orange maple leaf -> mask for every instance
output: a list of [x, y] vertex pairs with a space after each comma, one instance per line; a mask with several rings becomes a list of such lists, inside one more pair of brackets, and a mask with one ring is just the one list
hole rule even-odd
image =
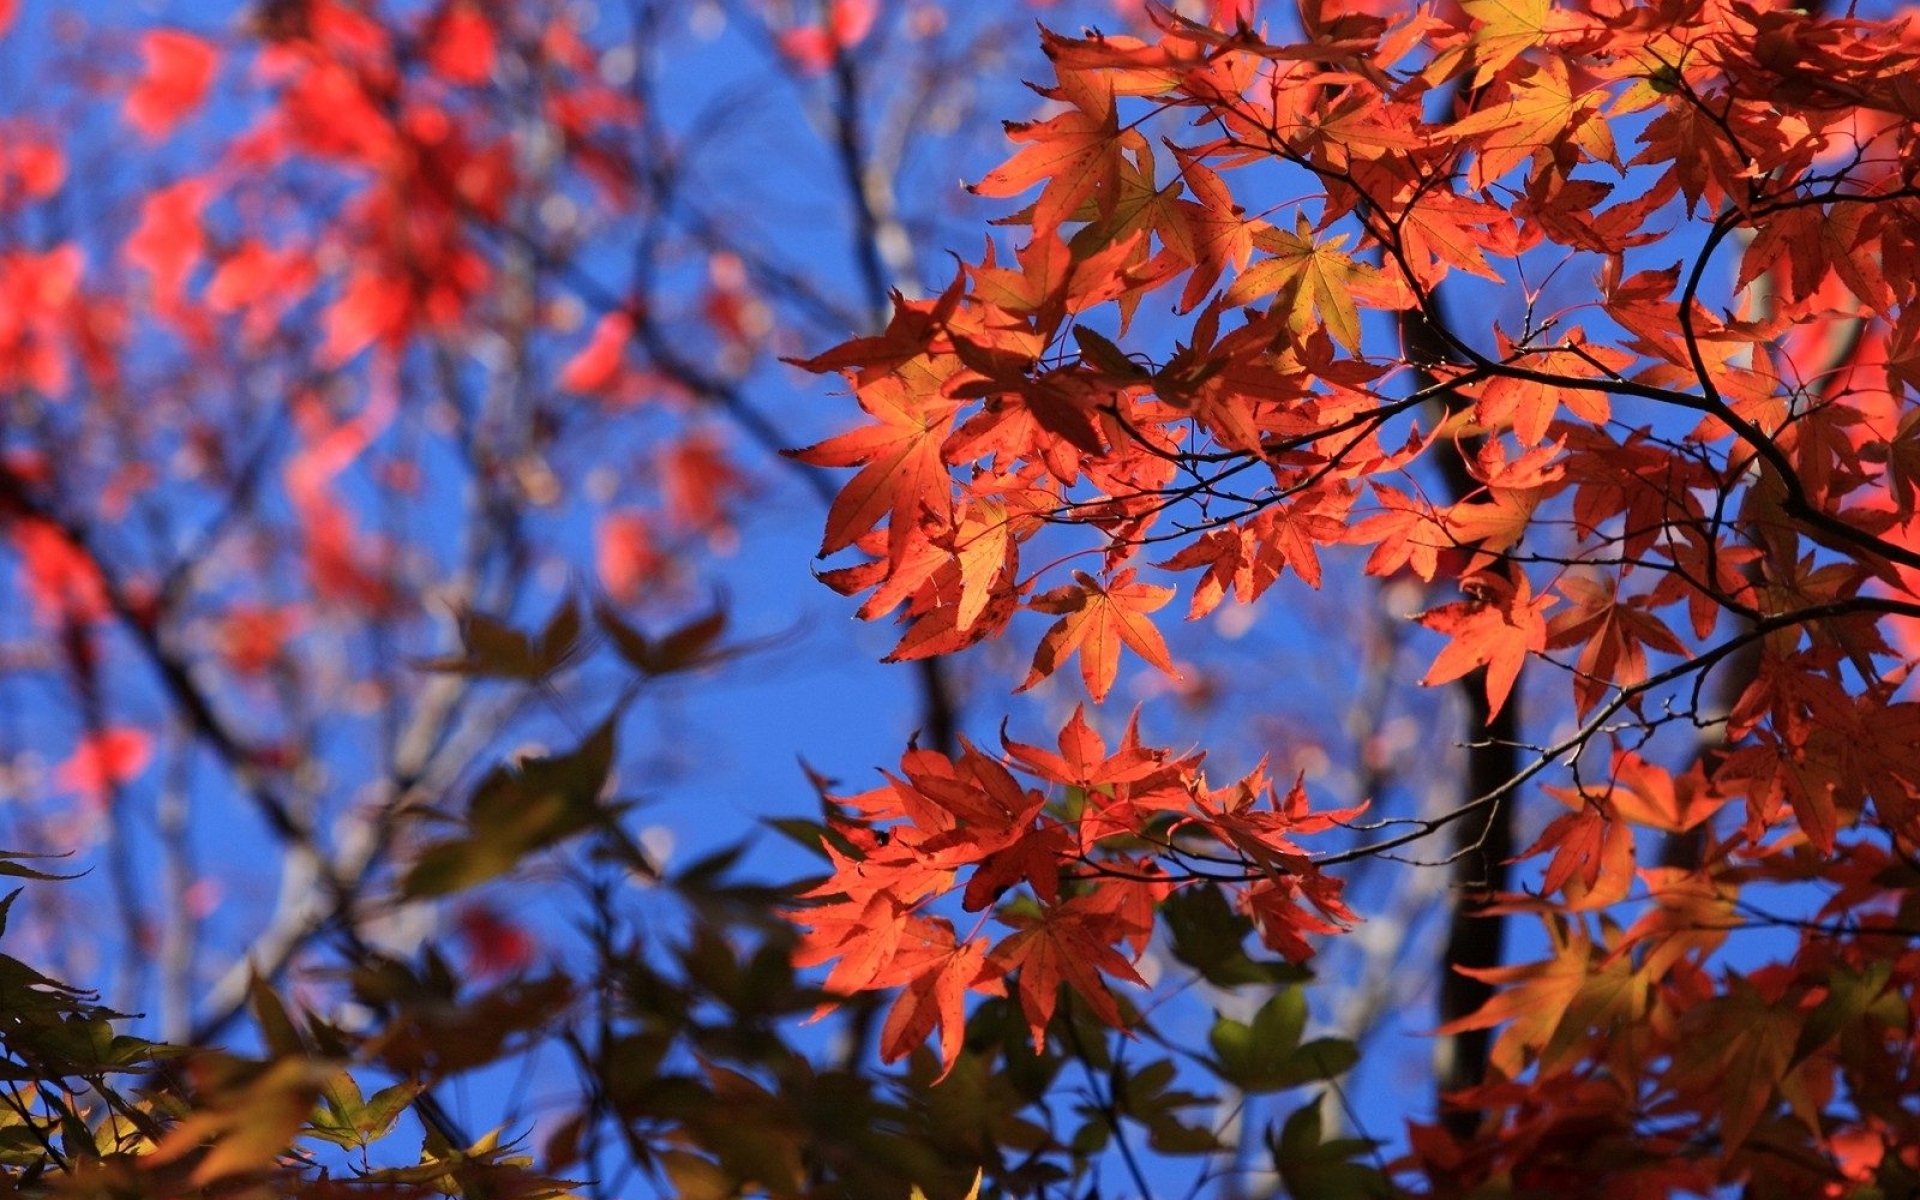
[[1557, 590], [1574, 604], [1572, 610], [1558, 614], [1548, 626], [1548, 648], [1581, 646], [1573, 683], [1577, 715], [1582, 717], [1601, 701], [1610, 686], [1632, 686], [1647, 678], [1646, 648], [1683, 656], [1687, 650], [1665, 623], [1648, 611], [1648, 600], [1643, 596], [1621, 598], [1616, 593], [1617, 579], [1611, 576], [1596, 581], [1569, 574], [1556, 584]]
[[1680, 777], [1624, 749], [1615, 756], [1609, 800], [1618, 815], [1629, 822], [1672, 833], [1686, 833], [1702, 824], [1727, 803], [1727, 797], [1713, 793], [1698, 762]]
[[900, 1060], [937, 1031], [942, 1069], [935, 1082], [945, 1078], [957, 1059], [965, 1029], [965, 996], [980, 978], [986, 964], [986, 943], [978, 938], [955, 945], [950, 927], [944, 928], [944, 944], [931, 939], [924, 956], [916, 954], [911, 961], [912, 972], [892, 1006], [881, 1029], [879, 1046], [883, 1062]]
[[919, 523], [923, 506], [937, 525], [946, 525], [950, 512], [952, 483], [941, 455], [941, 446], [959, 404], [940, 396], [929, 380], [890, 375], [859, 390], [860, 406], [879, 420], [794, 453], [794, 457], [817, 466], [862, 467], [834, 499], [820, 551], [822, 558], [849, 546], [883, 518], [889, 519], [889, 545], [896, 558]]
[[1009, 139], [1026, 144], [1014, 157], [989, 173], [969, 189], [977, 194], [999, 198], [1015, 196], [1037, 185], [1044, 185], [1033, 211], [1032, 224], [1036, 237], [1051, 234], [1089, 198], [1102, 207], [1102, 215], [1109, 213], [1116, 197], [1123, 146], [1145, 144], [1139, 133], [1120, 129], [1111, 83], [1102, 73], [1063, 71], [1056, 88], [1040, 90], [1044, 96], [1070, 104], [1068, 110], [1043, 121], [1006, 123]]
[[1442, 1026], [1435, 1032], [1444, 1035], [1511, 1022], [1495, 1041], [1490, 1061], [1510, 1078], [1518, 1078], [1529, 1054], [1536, 1055], [1540, 1075], [1553, 1076], [1571, 1064], [1591, 1027], [1642, 1017], [1648, 1004], [1644, 977], [1625, 956], [1595, 958], [1591, 938], [1581, 925], [1551, 918], [1547, 923], [1553, 954], [1535, 963], [1493, 968], [1454, 968], [1462, 974], [1500, 988], [1479, 1011]]
[[1584, 794], [1575, 789], [1548, 787], [1546, 791], [1574, 809], [1550, 822], [1534, 843], [1519, 857], [1526, 858], [1553, 850], [1540, 890], [1546, 895], [1566, 889], [1566, 910], [1578, 912], [1609, 906], [1625, 899], [1631, 889], [1635, 864], [1633, 831], [1613, 810], [1604, 795]]
[[1525, 573], [1516, 571], [1512, 582], [1498, 574], [1486, 571], [1463, 580], [1461, 587], [1470, 597], [1421, 614], [1418, 619], [1426, 627], [1446, 634], [1452, 639], [1436, 658], [1421, 683], [1430, 686], [1458, 679], [1477, 667], [1486, 666], [1485, 686], [1490, 716], [1502, 709], [1527, 655], [1545, 650], [1547, 630], [1543, 612], [1558, 601], [1550, 594], [1535, 599]]
[[1103, 975], [1145, 987], [1145, 981], [1113, 944], [1120, 929], [1112, 912], [1092, 907], [1086, 897], [1076, 897], [1037, 911], [1017, 909], [1003, 913], [1003, 920], [1020, 930], [994, 948], [988, 966], [998, 977], [1018, 972], [1018, 995], [1032, 1033], [1037, 1054], [1044, 1050], [1046, 1029], [1055, 1010], [1061, 983], [1068, 985], [1101, 1022], [1118, 1029], [1126, 1024]]
[[1474, 88], [1484, 87], [1497, 73], [1520, 55], [1542, 43], [1548, 33], [1557, 27], [1549, 0], [1461, 0], [1461, 10], [1479, 23], [1469, 38], [1475, 54]]
[[1087, 690], [1097, 704], [1106, 698], [1117, 672], [1120, 648], [1123, 644], [1172, 677], [1178, 677], [1161, 633], [1145, 615], [1165, 606], [1176, 589], [1134, 582], [1135, 570], [1121, 570], [1106, 587], [1084, 572], [1075, 572], [1076, 583], [1046, 592], [1028, 601], [1031, 609], [1062, 615], [1040, 640], [1029, 676], [1017, 690], [1026, 690], [1054, 673], [1066, 658], [1078, 650]]

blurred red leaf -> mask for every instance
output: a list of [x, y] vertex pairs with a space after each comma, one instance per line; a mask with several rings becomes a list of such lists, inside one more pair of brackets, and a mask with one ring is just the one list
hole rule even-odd
[[218, 67], [218, 54], [211, 42], [177, 30], [156, 30], [143, 36], [140, 45], [144, 65], [142, 75], [127, 96], [123, 106], [124, 119], [144, 135], [157, 141], [164, 138], [202, 103], [212, 83]]
[[431, 30], [427, 59], [429, 66], [444, 79], [455, 84], [477, 86], [486, 83], [494, 66], [496, 47], [493, 27], [484, 15], [470, 4], [456, 3], [443, 10]]
[[16, 521], [11, 528], [12, 541], [22, 560], [25, 585], [37, 624], [47, 628], [69, 621], [85, 624], [105, 617], [110, 609], [103, 578], [91, 557], [59, 528], [46, 520], [30, 518]]
[[491, 908], [481, 905], [469, 905], [462, 908], [455, 917], [455, 926], [466, 950], [466, 972], [478, 980], [519, 973], [532, 963], [536, 942], [524, 927], [503, 917]]
[[623, 362], [625, 348], [633, 333], [632, 317], [623, 312], [613, 312], [602, 316], [596, 324], [586, 344], [562, 367], [557, 380], [558, 386], [565, 391], [587, 394], [604, 392], [610, 389], [617, 379]]
[[672, 559], [657, 545], [648, 519], [637, 511], [610, 512], [603, 517], [596, 532], [596, 565], [601, 584], [616, 605], [629, 606], [637, 602], [649, 590], [648, 586], [672, 569]]
[[76, 793], [92, 801], [102, 801], [110, 789], [139, 777], [146, 769], [152, 758], [151, 736], [144, 731], [132, 727], [112, 726], [83, 738], [76, 748], [55, 770], [55, 783], [64, 791]]
[[66, 158], [61, 149], [52, 142], [35, 138], [29, 132], [10, 128], [0, 133], [0, 205], [7, 202], [16, 194], [27, 200], [44, 199], [57, 191], [65, 180], [67, 172]]
[[123, 252], [127, 262], [151, 276], [156, 308], [164, 313], [176, 310], [183, 300], [187, 279], [203, 257], [206, 239], [199, 218], [209, 196], [208, 184], [198, 179], [183, 181], [150, 193], [142, 203], [140, 221], [125, 244]]

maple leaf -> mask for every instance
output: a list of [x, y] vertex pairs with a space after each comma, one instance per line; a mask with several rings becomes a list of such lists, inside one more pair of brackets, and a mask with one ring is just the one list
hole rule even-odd
[[283, 659], [287, 644], [300, 628], [299, 614], [289, 610], [238, 604], [221, 617], [217, 638], [221, 655], [230, 669], [241, 675], [262, 675]]
[[1443, 280], [1451, 267], [1497, 282], [1505, 279], [1487, 260], [1487, 253], [1509, 256], [1519, 253], [1518, 229], [1507, 209], [1447, 190], [1431, 189], [1417, 193], [1417, 200], [1395, 216], [1401, 248], [1420, 286], [1429, 291]]
[[1526, 573], [1515, 571], [1512, 579], [1487, 571], [1462, 580], [1461, 587], [1470, 597], [1419, 615], [1420, 624], [1451, 637], [1420, 682], [1428, 686], [1452, 681], [1483, 665], [1486, 669], [1485, 688], [1490, 716], [1502, 709], [1527, 655], [1544, 651], [1548, 632], [1543, 612], [1557, 602], [1551, 594], [1534, 598]]
[[1555, 588], [1574, 605], [1572, 609], [1556, 614], [1548, 627], [1547, 649], [1581, 646], [1573, 682], [1577, 715], [1584, 717], [1604, 697], [1609, 686], [1631, 686], [1647, 679], [1646, 648], [1683, 656], [1687, 649], [1663, 622], [1649, 611], [1647, 596], [1621, 597], [1616, 594], [1617, 579], [1609, 575], [1595, 581], [1571, 574], [1558, 581]]
[[1017, 907], [1001, 914], [1004, 921], [1019, 931], [994, 946], [987, 968], [998, 977], [1018, 973], [1017, 992], [1030, 1029], [1036, 1054], [1044, 1052], [1046, 1029], [1055, 1011], [1060, 987], [1066, 984], [1101, 1022], [1118, 1029], [1126, 1025], [1115, 998], [1105, 982], [1108, 976], [1140, 986], [1147, 986], [1134, 968], [1113, 946], [1115, 927], [1114, 914], [1094, 906], [1086, 897], [1072, 897], [1059, 904], [1037, 909]]
[[881, 1027], [879, 1046], [883, 1062], [892, 1062], [904, 1057], [937, 1031], [941, 1070], [935, 1081], [945, 1079], [958, 1058], [965, 1030], [965, 998], [968, 991], [977, 986], [986, 967], [986, 941], [976, 938], [954, 945], [951, 928], [940, 923], [945, 943], [933, 939], [925, 956], [914, 955], [903, 971], [911, 972]]
[[163, 312], [177, 310], [183, 301], [187, 279], [204, 255], [206, 240], [201, 225], [201, 212], [210, 195], [210, 186], [202, 180], [187, 180], [152, 192], [142, 203], [140, 221], [126, 242], [123, 251], [128, 262], [151, 276], [157, 305]]
[[[1343, 932], [1358, 919], [1339, 900], [1342, 883], [1338, 878], [1310, 869], [1298, 875], [1269, 873], [1241, 890], [1237, 903], [1252, 919], [1263, 943], [1293, 963], [1303, 963], [1314, 955], [1314, 948], [1305, 935], [1329, 935]], [[1311, 907], [1299, 903], [1304, 898]]]
[[[840, 903], [823, 904], [802, 910], [797, 916], [806, 928], [792, 956], [796, 966], [810, 966], [837, 958], [821, 987], [832, 996], [847, 996], [876, 987], [902, 953], [903, 940], [910, 950], [916, 941], [911, 929], [929, 919], [913, 916], [910, 906], [892, 891], [875, 886]], [[844, 877], [858, 874], [830, 845], [826, 849], [837, 866], [845, 866], [825, 887], [844, 886]], [[929, 880], [927, 887], [938, 888], [951, 877], [947, 875]], [[829, 999], [815, 1014], [816, 1019], [832, 1009], [834, 1002]]]
[[614, 603], [621, 606], [632, 606], [649, 588], [669, 583], [673, 568], [673, 560], [660, 545], [653, 532], [653, 523], [647, 516], [634, 510], [607, 513], [597, 524], [595, 536], [595, 563], [600, 583]]
[[1103, 73], [1061, 71], [1057, 88], [1040, 90], [1043, 95], [1069, 104], [1068, 110], [1044, 121], [1006, 124], [1009, 139], [1026, 144], [1014, 157], [982, 178], [969, 190], [988, 197], [1011, 197], [1043, 184], [1031, 221], [1036, 237], [1052, 234], [1086, 200], [1093, 199], [1108, 214], [1115, 201], [1123, 146], [1144, 144], [1137, 133], [1122, 133], [1110, 81]]
[[1763, 1114], [1774, 1106], [1777, 1092], [1782, 1091], [1806, 1017], [1804, 1012], [1771, 1000], [1752, 981], [1736, 975], [1728, 981], [1728, 993], [1707, 1000], [1688, 1011], [1670, 1077], [1675, 1085], [1692, 1090], [1708, 1090], [1720, 1117], [1719, 1135], [1729, 1155], [1743, 1147]]
[[1166, 753], [1146, 750], [1138, 741], [1138, 710], [1131, 716], [1121, 745], [1110, 758], [1107, 754], [1105, 741], [1086, 720], [1084, 706], [1078, 704], [1057, 737], [1058, 753], [1007, 739], [1003, 729], [1002, 745], [1021, 769], [1049, 781], [1090, 790], [1143, 780], [1167, 768]]
[[1424, 581], [1432, 582], [1438, 569], [1440, 549], [1453, 544], [1431, 505], [1373, 479], [1369, 484], [1383, 511], [1365, 517], [1349, 526], [1347, 541], [1374, 546], [1365, 565], [1366, 575], [1385, 576], [1406, 568]]
[[1206, 61], [1197, 46], [1178, 38], [1170, 37], [1155, 43], [1134, 36], [1101, 34], [1085, 38], [1073, 38], [1043, 27], [1040, 32], [1042, 50], [1057, 70], [1079, 72], [1096, 69], [1109, 77], [1117, 95], [1154, 96], [1174, 90], [1190, 72], [1201, 68]]
[[1448, 132], [1452, 137], [1477, 140], [1479, 153], [1468, 172], [1469, 186], [1481, 191], [1531, 157], [1538, 163], [1553, 163], [1569, 140], [1597, 160], [1620, 166], [1610, 130], [1594, 99], [1574, 96], [1568, 70], [1564, 60], [1552, 56], [1524, 76], [1510, 77], [1502, 96], [1452, 125]]
[[496, 38], [492, 24], [483, 12], [471, 3], [453, 3], [438, 13], [428, 32], [426, 60], [435, 72], [451, 83], [468, 86], [478, 86], [487, 83], [495, 66]]
[[1555, 27], [1549, 0], [1461, 0], [1461, 10], [1477, 22], [1470, 39], [1474, 51], [1476, 67], [1473, 83], [1474, 88], [1485, 87], [1495, 75], [1522, 54], [1542, 44], [1548, 32]]
[[1688, 98], [1672, 97], [1666, 101], [1666, 111], [1653, 119], [1637, 138], [1644, 148], [1628, 165], [1658, 164], [1664, 166], [1663, 184], [1670, 179], [1687, 199], [1689, 215], [1704, 201], [1709, 210], [1723, 202], [1726, 196], [1742, 188], [1746, 164], [1738, 146], [1729, 143], [1710, 111]]
[[1703, 824], [1726, 803], [1727, 798], [1714, 793], [1709, 787], [1701, 765], [1697, 762], [1679, 777], [1629, 751], [1618, 751], [1612, 765], [1608, 801], [1622, 819], [1671, 833], [1687, 833]]
[[218, 52], [207, 40], [178, 30], [156, 30], [143, 35], [140, 44], [143, 74], [126, 96], [122, 111], [125, 119], [145, 136], [156, 141], [165, 138], [178, 124], [200, 106], [218, 70]]
[[[1501, 988], [1479, 1011], [1436, 1028], [1436, 1035], [1443, 1036], [1468, 1030], [1491, 1028], [1509, 1020], [1514, 1023], [1500, 1038], [1502, 1046], [1536, 1047], [1545, 1045], [1556, 1033], [1569, 1005], [1587, 979], [1591, 943], [1583, 931], [1577, 927], [1554, 938], [1554, 954], [1535, 963], [1484, 969], [1454, 968], [1464, 974]], [[1517, 1053], [1497, 1053], [1501, 1065], [1517, 1076], [1520, 1064]]]
[[1539, 504], [1556, 488], [1552, 485], [1522, 487], [1489, 487], [1487, 503], [1457, 503], [1439, 515], [1447, 536], [1455, 546], [1475, 546], [1475, 552], [1464, 572], [1470, 574], [1483, 570], [1522, 540]]
[[219, 261], [204, 291], [207, 308], [218, 313], [245, 313], [243, 328], [252, 341], [262, 341], [270, 334], [281, 313], [298, 302], [313, 288], [317, 275], [312, 256], [294, 247], [275, 251], [256, 239], [244, 239]]
[[586, 344], [563, 365], [556, 379], [557, 386], [567, 391], [590, 394], [608, 391], [617, 379], [623, 364], [625, 351], [633, 335], [634, 329], [632, 317], [625, 312], [615, 311], [603, 315], [595, 324]]
[[1518, 1078], [1531, 1055], [1542, 1078], [1558, 1075], [1573, 1061], [1590, 1028], [1636, 1020], [1645, 1013], [1648, 1001], [1646, 976], [1622, 956], [1595, 958], [1592, 940], [1581, 924], [1551, 917], [1547, 922], [1552, 954], [1539, 962], [1495, 968], [1454, 968], [1462, 974], [1495, 986], [1499, 989], [1479, 1011], [1441, 1026], [1435, 1034], [1444, 1035], [1511, 1022], [1496, 1039], [1490, 1061], [1510, 1078]]
[[1608, 907], [1625, 899], [1631, 889], [1635, 864], [1633, 832], [1612, 810], [1606, 799], [1571, 789], [1549, 787], [1546, 792], [1575, 810], [1554, 819], [1519, 857], [1524, 859], [1553, 850], [1540, 888], [1544, 895], [1559, 892], [1577, 882], [1578, 887], [1567, 891], [1566, 911], [1579, 912]]
[[417, 315], [416, 294], [411, 279], [365, 266], [353, 272], [324, 316], [325, 338], [321, 353], [324, 360], [336, 367], [349, 361], [378, 341], [388, 348], [403, 342]]
[[42, 253], [14, 252], [0, 253], [0, 381], [18, 380], [38, 391], [54, 396], [65, 392], [69, 385], [67, 359], [62, 350], [63, 329], [79, 297], [84, 261], [79, 246], [66, 242]]
[[844, 549], [884, 518], [889, 519], [889, 543], [896, 557], [919, 526], [923, 507], [929, 520], [944, 526], [950, 514], [952, 484], [940, 450], [959, 403], [921, 390], [935, 378], [923, 371], [910, 383], [895, 375], [878, 380], [858, 391], [860, 405], [879, 421], [794, 452], [793, 456], [812, 465], [862, 468], [834, 499], [819, 554], [823, 557]]
[[[1570, 328], [1555, 347], [1517, 350], [1501, 336], [1499, 340], [1503, 359], [1516, 359], [1531, 371], [1554, 378], [1497, 377], [1482, 384], [1475, 409], [1479, 423], [1497, 429], [1510, 425], [1523, 445], [1537, 445], [1547, 436], [1550, 423], [1563, 406], [1582, 419], [1597, 425], [1607, 423], [1612, 411], [1606, 392], [1581, 386], [1575, 381], [1618, 372], [1633, 362], [1633, 356], [1611, 348], [1590, 346], [1582, 329]], [[1623, 307], [1615, 313], [1626, 315]]]
[[7, 531], [24, 564], [24, 582], [36, 625], [55, 627], [68, 622], [87, 624], [104, 618], [112, 611], [106, 581], [93, 557], [53, 523], [35, 518], [12, 521]]
[[1353, 289], [1373, 283], [1377, 271], [1341, 250], [1344, 235], [1317, 242], [1304, 213], [1298, 213], [1292, 234], [1267, 225], [1255, 231], [1252, 244], [1269, 254], [1243, 271], [1226, 294], [1227, 305], [1242, 305], [1270, 294], [1277, 294], [1277, 301], [1288, 313], [1292, 329], [1302, 333], [1311, 328], [1315, 315], [1335, 340], [1356, 356], [1360, 351], [1360, 323]]
[[1623, 933], [1613, 951], [1620, 956], [1642, 946], [1642, 969], [1651, 981], [1663, 980], [1680, 960], [1691, 955], [1698, 962], [1722, 945], [1740, 921], [1737, 886], [1685, 868], [1657, 867], [1640, 872], [1652, 905]]
[[1084, 572], [1075, 572], [1075, 582], [1034, 597], [1027, 604], [1033, 610], [1062, 615], [1040, 640], [1028, 678], [1016, 690], [1026, 690], [1054, 673], [1068, 657], [1078, 651], [1087, 690], [1097, 704], [1106, 698], [1117, 672], [1120, 647], [1124, 645], [1170, 676], [1179, 677], [1160, 632], [1146, 615], [1166, 605], [1175, 589], [1134, 582], [1136, 571], [1125, 568], [1105, 586]]
[[454, 917], [454, 926], [468, 950], [467, 970], [478, 979], [516, 974], [531, 965], [536, 947], [533, 938], [524, 927], [503, 917], [492, 908], [477, 903], [461, 907]]
[[1130, 718], [1120, 745], [1108, 756], [1105, 742], [1086, 720], [1083, 706], [1078, 706], [1057, 737], [1058, 753], [1008, 739], [1003, 729], [1001, 742], [1016, 769], [1078, 790], [1085, 800], [1078, 827], [1080, 849], [1086, 853], [1105, 838], [1135, 835], [1144, 814], [1159, 800], [1169, 808], [1184, 808], [1189, 794], [1185, 781], [1200, 763], [1200, 755], [1177, 759], [1166, 751], [1146, 748], [1139, 739], [1137, 710]]
[[1260, 229], [1265, 228], [1263, 222], [1248, 222], [1220, 176], [1202, 164], [1198, 157], [1176, 148], [1183, 177], [1196, 202], [1176, 202], [1174, 219], [1164, 222], [1160, 231], [1169, 248], [1192, 268], [1175, 311], [1185, 313], [1201, 303], [1229, 265], [1238, 270], [1246, 266]]
[[45, 199], [58, 191], [67, 178], [67, 159], [60, 147], [49, 141], [38, 141], [22, 135], [15, 135], [8, 145], [0, 146], [0, 203], [9, 200], [8, 194], [17, 184], [18, 194], [29, 200]]

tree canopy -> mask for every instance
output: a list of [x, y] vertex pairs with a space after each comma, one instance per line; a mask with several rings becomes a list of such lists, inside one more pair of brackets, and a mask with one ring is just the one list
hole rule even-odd
[[[1920, 696], [1920, 314], [1920, 35], [1900, 13], [1717, 0], [1123, 5], [629, 4], [273, 0], [225, 30], [119, 29], [0, 4], [1, 47], [49, 77], [0, 115], [0, 514], [10, 558], [7, 874], [29, 882], [0, 964], [0, 1166], [10, 1190], [81, 1195], [837, 1196], [1898, 1197], [1920, 1190]], [[791, 767], [784, 799], [726, 794], [730, 767], [689, 725], [772, 749], [815, 699], [747, 709], [724, 681], [780, 670], [834, 680], [825, 724], [893, 739], [886, 763]], [[781, 619], [812, 601], [794, 538], [885, 642]], [[718, 806], [766, 818], [758, 840], [713, 836]]]

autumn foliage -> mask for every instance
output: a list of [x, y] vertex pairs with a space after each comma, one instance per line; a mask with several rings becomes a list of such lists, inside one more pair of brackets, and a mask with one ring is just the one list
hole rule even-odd
[[[0, 535], [4, 545], [0, 872], [24, 887], [0, 904], [0, 1191], [67, 1196], [1084, 1196], [1899, 1198], [1920, 1189], [1920, 311], [1920, 35], [1907, 17], [1736, 0], [897, 4], [264, 0], [231, 23], [116, 27], [0, 0], [0, 49], [47, 70], [0, 110]], [[877, 776], [781, 743], [783, 719], [822, 700], [737, 702], [726, 680], [783, 660], [883, 698], [828, 697], [832, 719], [899, 736]], [[818, 579], [893, 645], [766, 611], [791, 536], [818, 550]], [[781, 759], [788, 795], [741, 781], [737, 746]], [[1017, 117], [977, 164], [967, 142], [990, 116]], [[660, 795], [689, 797], [680, 854]]]
[[[1460, 1131], [1417, 1125], [1401, 1169], [1433, 1193], [1666, 1195], [1739, 1185], [1747, 1195], [1901, 1194], [1915, 1181], [1913, 885], [1920, 830], [1920, 708], [1905, 685], [1920, 643], [1913, 479], [1920, 228], [1920, 47], [1906, 26], [1744, 3], [1550, 5], [1464, 2], [1405, 10], [1302, 4], [1297, 37], [1239, 16], [1206, 24], [1161, 11], [1146, 37], [1047, 34], [1049, 116], [1008, 127], [1014, 154], [972, 190], [1025, 201], [1011, 261], [991, 250], [931, 300], [898, 299], [890, 327], [802, 364], [843, 374], [869, 422], [800, 454], [820, 466], [860, 468], [830, 512], [823, 551], [863, 554], [827, 581], [902, 625], [895, 658], [954, 653], [991, 638], [1034, 645], [1027, 688], [1078, 661], [1088, 694], [1105, 701], [1124, 652], [1173, 673], [1160, 623], [1179, 611], [1163, 573], [1188, 576], [1188, 617], [1257, 600], [1289, 572], [1319, 587], [1328, 557], [1459, 592], [1417, 616], [1440, 639], [1422, 683], [1469, 680], [1490, 720], [1509, 705], [1545, 706], [1509, 780], [1431, 820], [1373, 810], [1372, 837], [1335, 855], [1315, 854], [1311, 836], [1360, 818], [1294, 782], [1208, 783], [1195, 753], [1105, 748], [1078, 710], [1052, 752], [911, 751], [884, 787], [852, 797], [827, 904], [807, 912], [809, 958], [837, 957], [830, 989], [901, 987], [881, 1048], [896, 1056], [933, 1030], [951, 1068], [963, 991], [1017, 990], [1037, 1041], [1063, 988], [1097, 1018], [1118, 1025], [1156, 902], [1224, 883], [1267, 947], [1296, 962], [1352, 923], [1334, 863], [1419, 845], [1447, 824], [1545, 792], [1564, 805], [1520, 856], [1538, 864], [1493, 910], [1545, 923], [1544, 958], [1476, 971], [1498, 994], [1442, 1031], [1499, 1028], [1485, 1082], [1446, 1101], [1477, 1116]], [[1820, 889], [1789, 954], [1754, 968], [1718, 956], [1733, 932], [1770, 921], [1762, 897], [1783, 883]], [[999, 900], [998, 925], [963, 935], [936, 904], [951, 889], [968, 911]], [[1166, 340], [1136, 332], [1156, 304], [1181, 316]], [[1498, 323], [1472, 315], [1470, 296], [1500, 296]], [[1034, 643], [1022, 611], [1052, 621]]]

